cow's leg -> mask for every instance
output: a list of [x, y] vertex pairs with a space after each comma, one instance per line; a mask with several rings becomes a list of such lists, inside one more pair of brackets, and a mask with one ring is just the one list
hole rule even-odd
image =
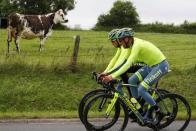
[[11, 30], [12, 29], [8, 28], [8, 35], [7, 40], [8, 50], [8, 54], [10, 51], [10, 47], [12, 39], [12, 35]]
[[39, 51], [41, 52], [43, 49], [45, 42], [47, 38], [48, 37], [43, 37], [45, 38], [40, 38], [40, 46]]
[[20, 37], [21, 36], [17, 35], [15, 37], [15, 42], [16, 48], [18, 53], [20, 53], [19, 43]]

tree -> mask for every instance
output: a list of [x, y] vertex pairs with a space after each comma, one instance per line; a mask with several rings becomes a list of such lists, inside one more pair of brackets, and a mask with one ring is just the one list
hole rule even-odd
[[11, 3], [10, 0], [0, 0], [0, 16], [5, 16], [9, 13], [15, 11], [13, 10], [17, 10], [17, 8], [14, 3]]
[[103, 27], [121, 27], [130, 26], [132, 27], [140, 23], [139, 18], [139, 16], [137, 12], [136, 13], [136, 8], [133, 6], [132, 2], [128, 1], [123, 1], [119, 0], [117, 1], [116, 1], [111, 9], [108, 14], [103, 14], [98, 17], [98, 21], [96, 25], [96, 28]]
[[69, 10], [73, 9], [75, 5], [75, 1], [73, 0], [0, 0], [0, 13], [6, 15], [14, 11], [19, 13], [30, 14], [43, 14], [53, 12], [59, 9], [65, 9]]

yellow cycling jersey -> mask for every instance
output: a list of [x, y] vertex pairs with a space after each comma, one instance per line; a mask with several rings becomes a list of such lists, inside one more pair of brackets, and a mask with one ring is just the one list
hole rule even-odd
[[166, 59], [166, 58], [163, 54], [156, 46], [151, 43], [147, 41], [142, 40], [137, 38], [134, 38], [134, 43], [132, 47], [130, 48], [131, 52], [125, 64], [123, 64], [123, 66], [113, 73], [110, 75], [114, 78], [116, 78], [128, 70], [132, 64], [137, 63], [144, 63], [150, 67], [159, 63]]
[[106, 73], [112, 68], [119, 57], [121, 52], [121, 48], [118, 48], [116, 54], [115, 55], [110, 62], [104, 72], [105, 73]]
[[116, 53], [114, 57], [112, 59], [104, 72], [106, 73], [111, 72], [117, 68], [125, 62], [130, 55], [131, 51], [130, 49], [126, 49], [122, 47], [120, 48], [118, 48]]

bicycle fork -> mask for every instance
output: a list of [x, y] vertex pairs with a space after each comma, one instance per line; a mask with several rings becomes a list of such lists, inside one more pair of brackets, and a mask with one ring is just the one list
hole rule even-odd
[[106, 117], [109, 117], [110, 114], [119, 96], [119, 95], [120, 94], [116, 93], [115, 92], [114, 97], [111, 101], [106, 111]]

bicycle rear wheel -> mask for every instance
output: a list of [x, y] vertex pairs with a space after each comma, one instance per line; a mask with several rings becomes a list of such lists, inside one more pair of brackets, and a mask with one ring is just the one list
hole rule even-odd
[[[158, 116], [159, 118], [161, 114], [161, 118], [160, 121], [157, 126], [158, 126], [159, 129], [163, 128], [163, 126], [165, 125], [161, 124], [161, 122], [170, 120], [170, 122], [171, 123], [167, 124], [167, 125], [169, 129], [169, 124], [171, 125], [173, 124], [177, 124], [176, 121], [178, 118], [179, 120], [181, 116], [183, 120], [183, 122], [182, 120], [178, 126], [177, 125], [178, 129], [176, 130], [180, 131], [184, 131], [187, 127], [190, 121], [191, 117], [191, 109], [189, 104], [185, 98], [180, 95], [176, 94], [167, 94], [157, 99], [157, 102], [161, 109], [160, 114], [158, 114]], [[173, 103], [175, 101], [177, 105], [176, 104], [176, 108], [171, 101], [172, 99]], [[183, 113], [183, 117], [182, 115]]]
[[[109, 116], [106, 116], [106, 111], [108, 107], [108, 106], [113, 98], [113, 95], [107, 94], [104, 93], [104, 94], [99, 95], [92, 99], [87, 105], [84, 111], [84, 118], [83, 120], [87, 129], [87, 130], [94, 131], [102, 131], [108, 129], [112, 131], [114, 130], [119, 131], [123, 131], [125, 128], [128, 122], [128, 112], [125, 104], [119, 99], [117, 101]], [[101, 105], [101, 109], [100, 107]]]
[[[169, 105], [170, 103], [170, 117], [165, 117], [165, 115], [163, 114], [159, 114], [159, 117], [157, 119], [161, 120], [158, 122], [158, 128], [161, 129], [165, 128], [171, 124], [175, 119], [176, 115], [178, 111], [178, 105], [176, 99], [168, 99], [167, 104]], [[169, 94], [170, 92], [164, 89], [157, 89], [158, 93], [161, 93], [157, 96], [160, 97], [164, 95]], [[165, 109], [164, 111], [166, 111]]]

